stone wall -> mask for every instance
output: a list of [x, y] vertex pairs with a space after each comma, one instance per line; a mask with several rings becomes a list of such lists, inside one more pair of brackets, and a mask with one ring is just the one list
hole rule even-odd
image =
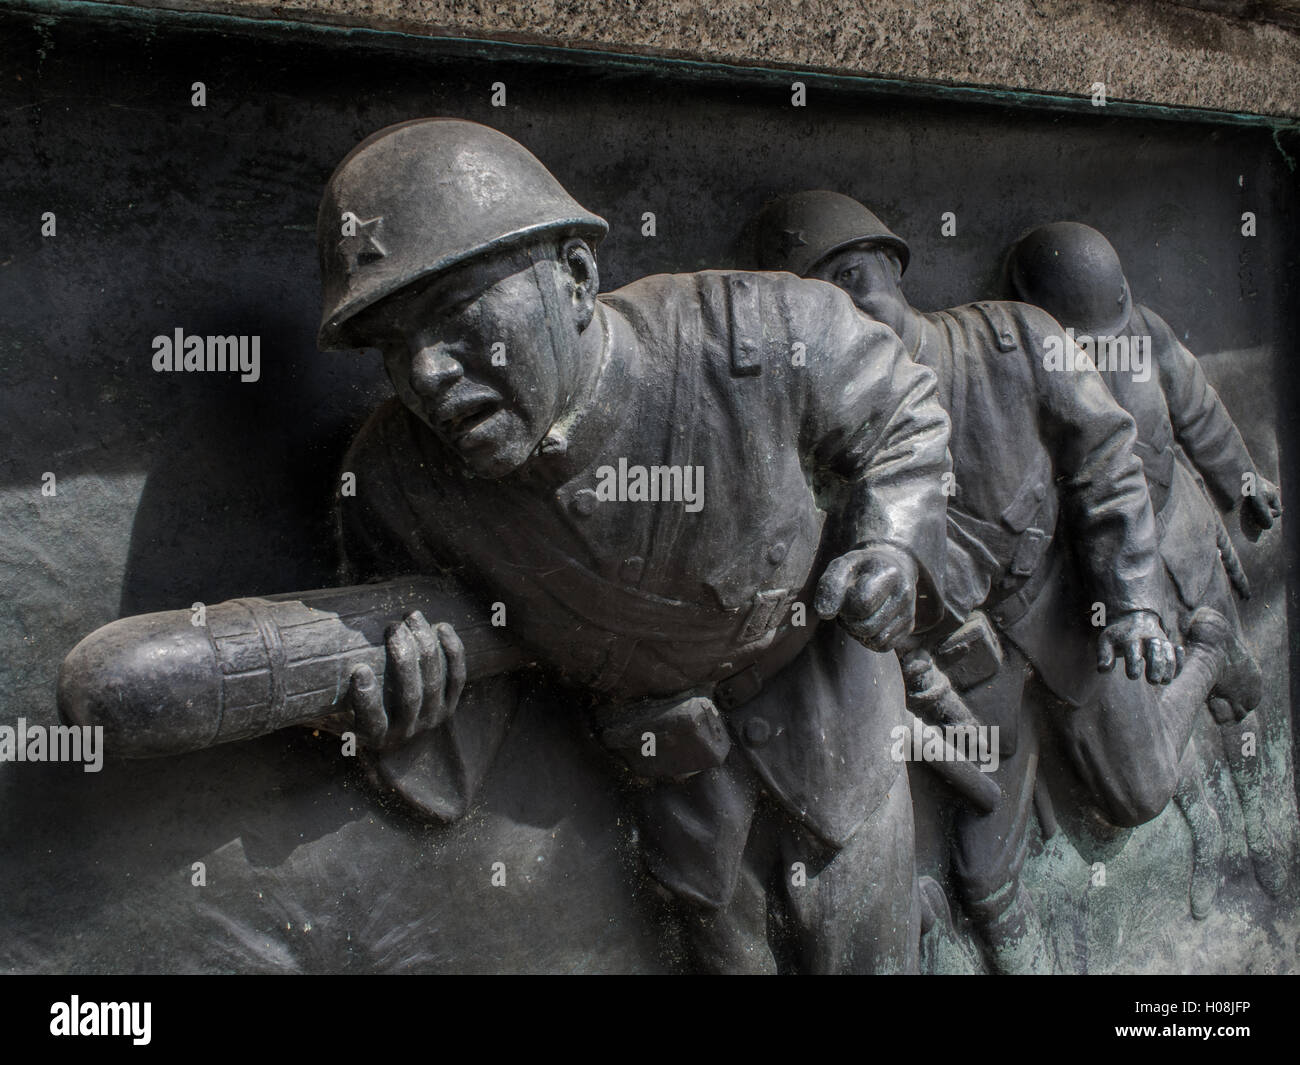
[[516, 41], [715, 61], [1084, 96], [1101, 80], [1111, 99], [1269, 115], [1300, 116], [1300, 4], [1284, 0], [1266, 2], [1118, 0], [757, 0], [535, 0], [290, 0], [123, 0], [135, 6], [197, 10], [268, 19], [376, 28], [414, 34]]

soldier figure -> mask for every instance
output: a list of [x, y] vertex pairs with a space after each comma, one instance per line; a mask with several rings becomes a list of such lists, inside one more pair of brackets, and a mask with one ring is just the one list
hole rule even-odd
[[[1271, 895], [1281, 893], [1286, 869], [1266, 828], [1258, 756], [1250, 756], [1243, 736], [1261, 733], [1254, 707], [1261, 689], [1258, 667], [1246, 647], [1233, 593], [1248, 597], [1248, 583], [1219, 514], [1241, 505], [1243, 529], [1255, 540], [1281, 513], [1279, 490], [1259, 473], [1233, 421], [1195, 359], [1161, 317], [1133, 300], [1117, 253], [1101, 232], [1080, 223], [1060, 222], [1035, 228], [1014, 246], [1008, 263], [1010, 284], [1019, 297], [1044, 308], [1090, 347], [1102, 380], [1136, 422], [1140, 456], [1156, 516], [1165, 587], [1164, 616], [1186, 635], [1197, 616], [1218, 626], [1236, 664], [1238, 682], [1212, 694], [1207, 704], [1220, 728], [1230, 773], [1242, 805], [1247, 841], [1259, 881]], [[1062, 723], [1082, 776], [1107, 817], [1118, 824], [1136, 824], [1155, 816], [1173, 793], [1188, 819], [1198, 850], [1193, 881], [1193, 913], [1205, 917], [1217, 886], [1223, 837], [1213, 807], [1205, 800], [1199, 759], [1189, 738], [1202, 701], [1174, 704], [1163, 697], [1158, 708], [1120, 697], [1105, 684], [1088, 706], [1062, 713]]]
[[[682, 904], [688, 941], [698, 967], [718, 971], [915, 970], [918, 926], [910, 795], [904, 766], [889, 760], [890, 732], [905, 712], [895, 646], [941, 617], [947, 424], [930, 371], [915, 366], [891, 331], [863, 317], [836, 288], [790, 277], [734, 272], [652, 276], [601, 297], [593, 250], [607, 225], [577, 204], [531, 154], [507, 136], [471, 122], [429, 118], [384, 129], [361, 144], [335, 170], [321, 207], [318, 232], [324, 282], [323, 349], [379, 347], [397, 394], [359, 432], [344, 465], [356, 474], [357, 497], [341, 501], [341, 535], [354, 575], [439, 574], [505, 612], [506, 630], [537, 664], [537, 681], [585, 705], [599, 740], [632, 768], [642, 851], [652, 876]], [[464, 810], [505, 729], [507, 689], [470, 707], [461, 642], [452, 627], [414, 613], [388, 632], [386, 685], [364, 666], [352, 673], [348, 698], [380, 779], [429, 816], [449, 818]], [[1140, 571], [1146, 560], [1127, 527], [1113, 540]], [[1124, 636], [1156, 635], [1128, 619]], [[767, 928], [785, 927], [788, 937], [769, 944]], [[1116, 607], [1140, 605], [1116, 588]]]
[[[957, 814], [954, 870], [957, 887], [998, 972], [1043, 972], [1055, 967], [1032, 900], [1020, 882], [1035, 791], [1038, 739], [1034, 716], [1021, 711], [1032, 675], [1065, 696], [1097, 670], [1084, 656], [1065, 654], [1059, 637], [1074, 617], [1087, 619], [1088, 604], [1076, 599], [1058, 519], [1066, 519], [1090, 599], [1104, 605], [1107, 623], [1098, 636], [1096, 667], [1108, 671], [1123, 657], [1128, 676], [1163, 686], [1175, 678], [1175, 650], [1161, 622], [1154, 521], [1134, 444], [1134, 421], [1112, 398], [1096, 373], [1057, 375], [1043, 369], [1044, 341], [1062, 331], [1045, 312], [1023, 304], [984, 302], [926, 314], [910, 306], [899, 285], [910, 255], [907, 245], [863, 205], [836, 192], [812, 191], [789, 196], [766, 207], [756, 223], [760, 266], [830, 282], [848, 292], [861, 311], [895, 330], [912, 358], [938, 374], [940, 400], [950, 414], [954, 488], [949, 498], [945, 594], [950, 612], [925, 640], [982, 723], [1000, 726], [1002, 803], [989, 815], [966, 809]], [[910, 656], [909, 675], [919, 677], [913, 707], [924, 718], [944, 685], [925, 677], [925, 651]]]

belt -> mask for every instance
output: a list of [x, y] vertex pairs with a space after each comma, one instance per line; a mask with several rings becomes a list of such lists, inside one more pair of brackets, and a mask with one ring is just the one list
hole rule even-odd
[[988, 612], [1003, 630], [1012, 625], [1025, 615], [1052, 576], [1060, 568], [1056, 565], [1040, 565], [1018, 589], [988, 608]]
[[722, 710], [731, 710], [747, 702], [758, 694], [764, 682], [772, 678], [794, 660], [806, 647], [821, 621], [814, 613], [802, 631], [792, 630], [792, 634], [774, 651], [763, 656], [747, 667], [718, 682], [715, 686], [712, 697], [715, 704]]
[[948, 519], [951, 527], [956, 529], [965, 541], [973, 541], [983, 549], [984, 556], [995, 560], [999, 570], [1008, 575], [1001, 578], [1003, 586], [1018, 578], [1027, 578], [1026, 584], [1031, 583], [1041, 568], [1041, 562], [1053, 537], [1054, 529], [1046, 530], [1031, 525], [1017, 532], [973, 516], [949, 504]]
[[[622, 758], [632, 771], [643, 777], [680, 777], [723, 765], [732, 745], [719, 711], [732, 711], [757, 695], [764, 683], [791, 663], [805, 649], [818, 623], [815, 617], [805, 631], [794, 630], [776, 649], [715, 684], [711, 693], [704, 686], [664, 699], [650, 699], [622, 705], [596, 708], [593, 727], [603, 747]], [[644, 745], [649, 735], [658, 742], [648, 752]]]

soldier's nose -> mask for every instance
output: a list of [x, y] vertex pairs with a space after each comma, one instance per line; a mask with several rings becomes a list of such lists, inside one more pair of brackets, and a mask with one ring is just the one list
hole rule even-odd
[[449, 353], [445, 345], [439, 344], [422, 348], [416, 352], [411, 365], [411, 387], [417, 393], [429, 398], [435, 397], [451, 383], [463, 375], [463, 368]]

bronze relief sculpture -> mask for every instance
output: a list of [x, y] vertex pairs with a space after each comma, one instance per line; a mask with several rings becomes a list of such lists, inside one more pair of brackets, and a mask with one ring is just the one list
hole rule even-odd
[[[955, 821], [953, 880], [997, 971], [1053, 971], [1057, 966], [1042, 935], [1034, 902], [1019, 882], [1029, 820], [1037, 814], [1048, 836], [1056, 829], [1050, 798], [1033, 780], [1040, 728], [1061, 731], [1083, 786], [1073, 798], [1119, 827], [1149, 822], [1175, 798], [1193, 833], [1192, 912], [1206, 917], [1217, 887], [1223, 846], [1217, 816], [1205, 796], [1191, 731], [1197, 714], [1207, 706], [1218, 721], [1260, 883], [1274, 897], [1284, 889], [1285, 867], [1265, 824], [1258, 760], [1247, 755], [1262, 683], [1237, 616], [1232, 594], [1249, 595], [1244, 573], [1216, 510], [1241, 506], [1243, 527], [1253, 540], [1281, 514], [1278, 490], [1258, 472], [1222, 403], [1191, 356], [1154, 312], [1133, 303], [1115, 252], [1098, 232], [1073, 222], [1044, 226], [1025, 236], [1012, 251], [1008, 272], [1021, 303], [983, 302], [925, 315], [910, 306], [898, 285], [909, 260], [908, 246], [867, 208], [839, 193], [810, 190], [767, 205], [754, 226], [761, 266], [821, 279], [845, 288], [861, 311], [892, 326], [917, 362], [935, 369], [952, 426], [953, 484], [948, 502], [949, 544], [945, 589], [956, 614], [925, 639], [977, 720], [1002, 725], [1002, 797], [993, 810], [965, 807]], [[923, 649], [909, 655], [913, 710], [930, 720], [942, 705], [959, 705]], [[921, 879], [932, 910], [944, 906], [938, 884]], [[1103, 619], [1130, 618], [1121, 635], [1109, 640]], [[1111, 667], [1122, 648], [1128, 678]], [[1144, 669], [1151, 687], [1131, 683]], [[968, 629], [979, 639], [947, 637]]]
[[[1031, 818], [1052, 819], [1036, 770], [1042, 730], [1057, 728], [1073, 750], [1085, 798], [1119, 826], [1153, 818], [1173, 796], [1204, 823], [1188, 755], [1189, 724], [1208, 702], [1230, 745], [1258, 700], [1256, 671], [1234, 617], [1231, 563], [1221, 543], [1188, 565], [1153, 483], [1188, 464], [1155, 471], [1148, 455], [1172, 450], [1168, 428], [1231, 440], [1230, 420], [1184, 363], [1166, 379], [1166, 424], [1154, 394], [1135, 400], [1089, 365], [1057, 373], [1041, 357], [1064, 324], [1028, 303], [988, 302], [922, 315], [900, 293], [909, 247], [861, 205], [832, 193], [797, 194], [764, 212], [759, 270], [654, 275], [602, 294], [595, 251], [607, 223], [579, 205], [523, 146], [487, 126], [443, 117], [392, 125], [359, 144], [329, 179], [317, 227], [324, 295], [322, 349], [378, 348], [396, 395], [372, 414], [342, 462], [356, 488], [337, 502], [348, 587], [222, 603], [196, 628], [187, 612], [126, 619], [90, 636], [70, 654], [59, 684], [65, 720], [106, 726], [111, 753], [159, 756], [308, 722], [355, 745], [377, 786], [429, 821], [454, 821], [470, 808], [526, 690], [584, 718], [635, 811], [640, 862], [675, 908], [692, 969], [720, 972], [916, 972], [921, 932], [945, 905], [941, 886], [917, 874], [908, 765], [895, 751], [910, 723], [990, 730], [998, 747], [991, 772], [947, 776], [966, 795], [956, 821], [953, 882], [997, 972], [1058, 971], [1034, 900], [1020, 881]], [[1279, 891], [1285, 868], [1258, 817], [1247, 825], [1262, 882]], [[1279, 512], [1276, 490], [1265, 482], [1250, 512], [1262, 528]], [[1233, 781], [1258, 811], [1259, 782], [1245, 762]], [[1219, 462], [1221, 489], [1248, 458], [1242, 448]]]
[[[1144, 717], [1153, 711], [1169, 719], [1169, 727], [1132, 744], [1144, 752], [1143, 775], [1160, 783], [1136, 817], [1153, 816], [1171, 791], [1186, 815], [1197, 848], [1191, 907], [1202, 917], [1213, 901], [1222, 844], [1213, 806], [1206, 799], [1190, 740], [1191, 719], [1204, 705], [1214, 717], [1243, 815], [1249, 849], [1259, 882], [1274, 897], [1284, 889], [1287, 869], [1262, 812], [1267, 801], [1256, 758], [1248, 757], [1249, 737], [1259, 731], [1260, 668], [1246, 642], [1235, 600], [1250, 598], [1249, 583], [1221, 515], [1237, 510], [1244, 535], [1254, 541], [1281, 516], [1280, 492], [1257, 468], [1227, 410], [1194, 358], [1159, 314], [1134, 301], [1117, 255], [1102, 233], [1080, 223], [1054, 223], [1034, 229], [1013, 248], [1008, 273], [1017, 295], [1046, 309], [1095, 353], [1089, 358], [1116, 399], [1136, 420], [1137, 444], [1157, 521], [1158, 548], [1165, 577], [1165, 618], [1186, 639], [1196, 626], [1205, 626], [1199, 642], [1227, 650], [1222, 674], [1205, 699], [1161, 700], [1159, 706], [1134, 708], [1128, 715]], [[1063, 715], [1083, 746], [1100, 726], [1097, 704], [1083, 715]], [[1106, 788], [1092, 768], [1092, 793], [1104, 796]], [[1097, 766], [1085, 756], [1080, 766]]]

